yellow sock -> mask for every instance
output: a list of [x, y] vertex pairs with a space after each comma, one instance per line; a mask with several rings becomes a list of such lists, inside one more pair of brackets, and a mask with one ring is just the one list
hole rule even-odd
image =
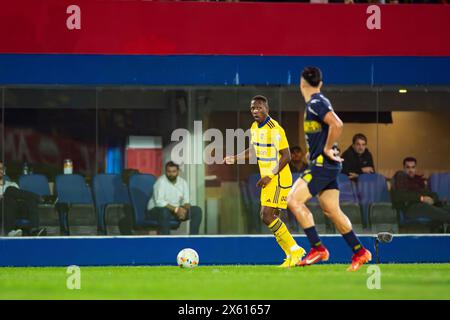
[[276, 238], [278, 243], [283, 250], [286, 254], [286, 255], [290, 255], [290, 252], [297, 250], [300, 248], [295, 241], [284, 223], [278, 218], [277, 218], [268, 226], [271, 230]]
[[288, 257], [290, 256], [290, 252], [288, 247], [285, 244], [279, 237], [275, 236], [277, 242], [284, 252], [285, 252], [287, 258]]

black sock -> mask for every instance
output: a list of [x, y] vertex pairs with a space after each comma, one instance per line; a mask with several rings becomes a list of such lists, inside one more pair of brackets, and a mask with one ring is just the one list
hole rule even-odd
[[357, 236], [356, 235], [353, 231], [353, 230], [346, 234], [344, 234], [342, 235], [347, 243], [354, 253], [356, 253], [363, 248], [361, 243]]
[[312, 227], [305, 229], [304, 230], [305, 233], [310, 243], [311, 247], [312, 248], [316, 247], [316, 248], [321, 246], [321, 241], [314, 225]]

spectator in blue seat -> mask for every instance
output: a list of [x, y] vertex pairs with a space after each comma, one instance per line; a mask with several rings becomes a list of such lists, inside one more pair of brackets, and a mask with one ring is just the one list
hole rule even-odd
[[[39, 221], [37, 205], [44, 200], [36, 194], [22, 190], [21, 191], [16, 183], [4, 180], [5, 169], [4, 164], [0, 161], [0, 212], [1, 214], [0, 221], [4, 223], [2, 227], [0, 224], [0, 235], [2, 228], [7, 236], [13, 237], [22, 236], [24, 232], [28, 235], [39, 236], [46, 235], [46, 228], [38, 228]], [[25, 231], [21, 229], [17, 224], [18, 219], [24, 219], [30, 221]]]
[[367, 138], [363, 133], [359, 133], [353, 136], [352, 144], [342, 155], [343, 160], [344, 158], [343, 164], [342, 173], [347, 174], [350, 180], [356, 181], [359, 175], [365, 173], [374, 173], [375, 171], [373, 159], [372, 155], [367, 147]]
[[438, 223], [450, 223], [450, 209], [439, 200], [438, 195], [427, 188], [424, 177], [417, 174], [417, 160], [412, 157], [408, 157], [403, 160], [403, 171], [397, 172], [394, 176], [393, 181], [392, 200], [394, 208], [398, 209], [403, 211], [406, 217], [413, 219], [419, 217], [428, 217], [437, 222]]
[[189, 191], [187, 182], [183, 178], [179, 177], [179, 165], [169, 160], [165, 167], [165, 174], [158, 178], [154, 186], [153, 195], [148, 204], [147, 209], [147, 218], [158, 221], [159, 225], [158, 233], [164, 235], [170, 234], [170, 220], [174, 217], [180, 221], [185, 221], [190, 219], [190, 234], [198, 234], [202, 216], [202, 212], [199, 207], [190, 205]]

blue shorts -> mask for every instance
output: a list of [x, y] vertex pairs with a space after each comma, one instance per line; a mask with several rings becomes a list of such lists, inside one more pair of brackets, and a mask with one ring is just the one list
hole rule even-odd
[[309, 191], [313, 197], [314, 197], [322, 191], [329, 189], [339, 189], [337, 177], [341, 171], [341, 167], [332, 168], [328, 168], [321, 166], [311, 165], [302, 173], [301, 178], [307, 183]]

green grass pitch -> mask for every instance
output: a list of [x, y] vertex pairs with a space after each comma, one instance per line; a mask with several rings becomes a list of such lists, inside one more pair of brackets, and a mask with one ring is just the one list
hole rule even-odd
[[0, 299], [181, 299], [185, 300], [196, 299], [286, 299], [290, 300], [303, 299], [450, 299], [450, 264], [379, 264], [381, 275], [381, 288], [369, 290], [366, 283], [371, 274], [367, 273], [367, 266], [363, 266], [357, 273], [346, 273], [346, 265], [320, 265], [304, 268], [280, 269], [273, 266], [200, 266], [194, 269], [181, 269], [177, 267], [81, 267], [81, 290], [69, 290], [66, 286], [68, 275], [64, 267], [34, 268], [0, 268]]

